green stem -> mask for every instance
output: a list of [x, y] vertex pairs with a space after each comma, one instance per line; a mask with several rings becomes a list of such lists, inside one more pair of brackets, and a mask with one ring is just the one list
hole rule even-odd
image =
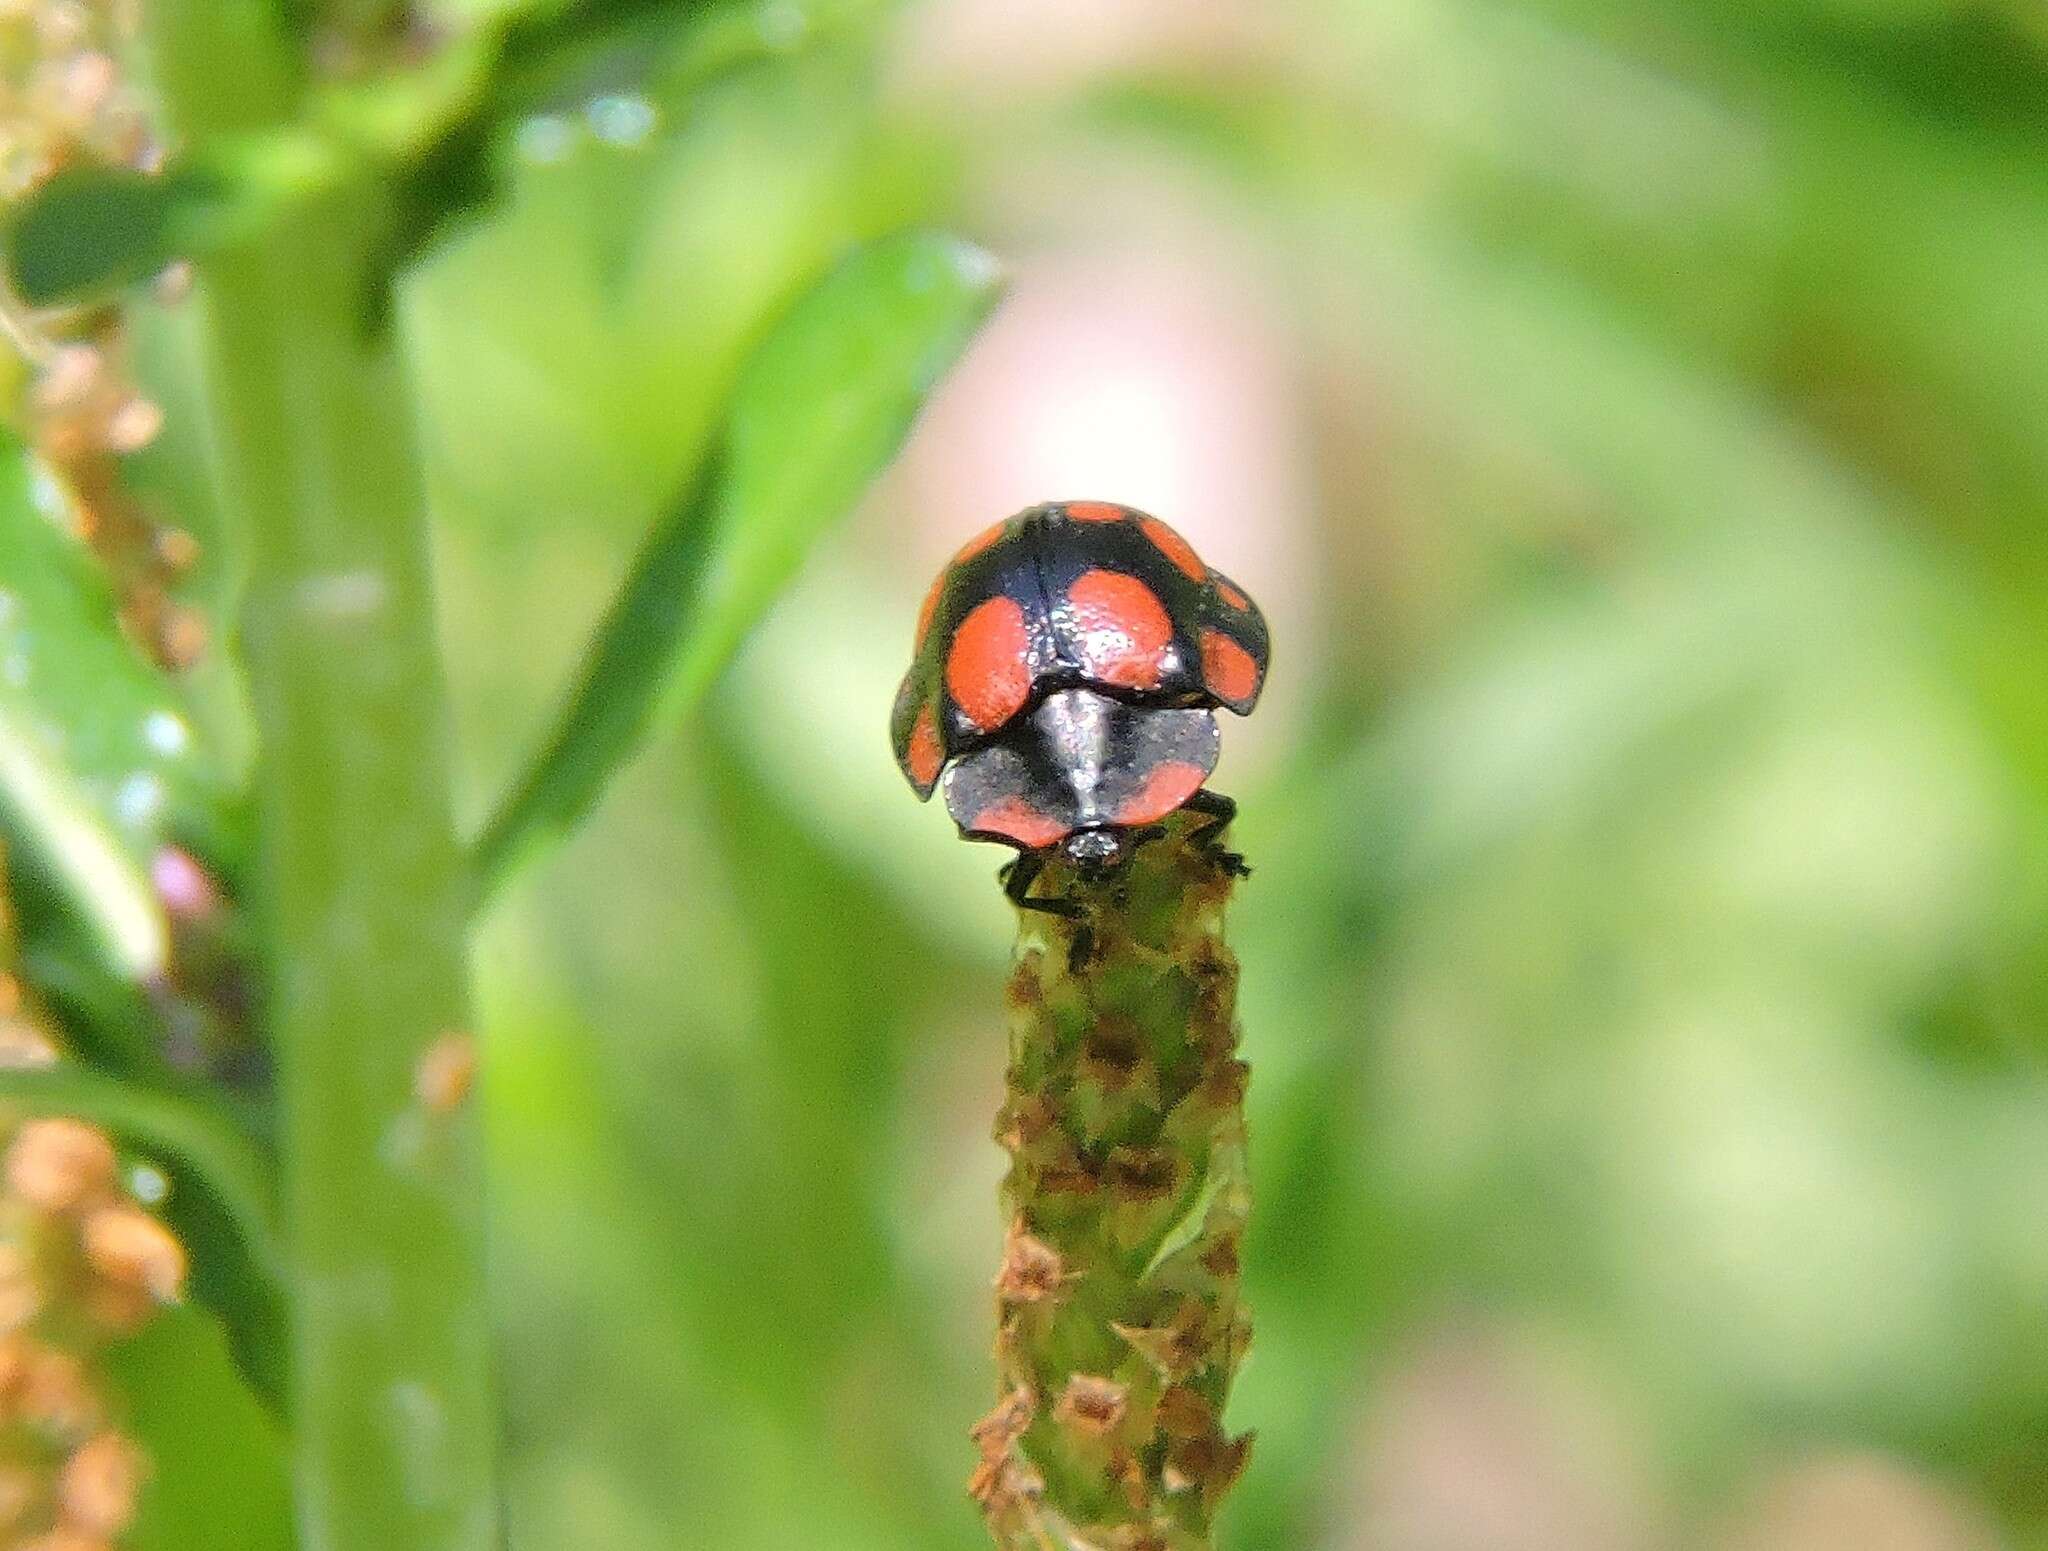
[[[282, 1224], [291, 1293], [289, 1393], [297, 1517], [304, 1551], [484, 1551], [497, 1537], [478, 1141], [469, 1109], [414, 1090], [427, 1053], [465, 1026], [466, 883], [447, 795], [449, 722], [435, 641], [423, 489], [410, 401], [392, 337], [365, 327], [382, 310], [368, 288], [393, 219], [384, 194], [366, 178], [297, 203], [260, 236], [209, 259], [199, 278], [208, 327], [209, 405], [225, 502], [251, 544], [244, 639], [261, 748], [258, 805], [267, 1020], [277, 1067]], [[271, 11], [243, 0], [157, 0], [150, 14], [158, 83], [180, 130], [240, 131], [282, 118], [304, 77], [279, 50]]]
[[998, 1288], [999, 1405], [974, 1431], [984, 1459], [972, 1486], [1003, 1551], [1209, 1551], [1216, 1507], [1241, 1470], [1250, 1438], [1229, 1438], [1221, 1417], [1250, 1329], [1238, 1299], [1238, 1253], [1250, 1200], [1244, 1161], [1244, 1064], [1236, 1058], [1236, 963], [1222, 940], [1222, 915], [1232, 878], [1181, 818], [1139, 852], [1111, 885], [1083, 883], [1067, 866], [1049, 866], [1036, 893], [1080, 905], [1074, 920], [1023, 911], [1012, 983], [1009, 1091], [996, 1134], [1013, 1159], [1002, 1190], [1010, 1229]]

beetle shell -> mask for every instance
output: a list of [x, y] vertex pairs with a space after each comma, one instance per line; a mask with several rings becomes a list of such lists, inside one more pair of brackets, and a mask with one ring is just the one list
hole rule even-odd
[[[1247, 714], [1259, 697], [1269, 660], [1266, 622], [1244, 591], [1205, 564], [1181, 536], [1158, 518], [1114, 503], [1075, 501], [1034, 506], [982, 531], [960, 548], [932, 584], [919, 614], [912, 662], [893, 707], [892, 736], [898, 763], [920, 798], [928, 798], [950, 763], [962, 761], [948, 788], [948, 806], [964, 829], [1034, 846], [1021, 834], [969, 824], [987, 812], [974, 804], [998, 790], [1068, 826], [1148, 822], [1179, 805], [1197, 786], [1147, 820], [1117, 819], [1116, 811], [1138, 811], [1121, 782], [1163, 765], [1214, 767], [1214, 706]], [[1134, 711], [1191, 712], [1207, 724], [1206, 738], [1190, 720], [1159, 722], [1070, 701], [1048, 726], [1038, 714], [1059, 692], [1075, 688]], [[1055, 780], [1061, 738], [1100, 767]], [[1051, 824], [1019, 821], [1009, 829], [1046, 834]]]

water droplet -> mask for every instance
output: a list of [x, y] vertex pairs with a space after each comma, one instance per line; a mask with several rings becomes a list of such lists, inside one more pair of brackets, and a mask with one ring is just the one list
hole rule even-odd
[[62, 488], [49, 470], [38, 461], [32, 465], [30, 488], [32, 503], [44, 517], [61, 525], [69, 521], [69, 506]]
[[182, 753], [188, 748], [190, 741], [189, 729], [178, 715], [165, 710], [151, 712], [145, 719], [142, 730], [145, 743], [154, 751], [168, 758]]
[[609, 94], [590, 101], [584, 114], [592, 132], [601, 142], [618, 147], [631, 147], [644, 143], [656, 127], [657, 115], [653, 104], [643, 97], [629, 95]]
[[129, 1190], [142, 1205], [155, 1206], [160, 1204], [169, 1196], [169, 1180], [161, 1171], [147, 1164], [136, 1164], [129, 1170], [127, 1181]]
[[298, 603], [309, 615], [339, 621], [359, 619], [373, 614], [384, 605], [389, 593], [384, 578], [374, 569], [361, 568], [356, 570], [310, 575], [301, 580], [296, 590]]
[[539, 115], [523, 121], [516, 132], [515, 141], [516, 154], [528, 162], [543, 165], [559, 163], [567, 157], [574, 144], [574, 127], [570, 121], [559, 115]]
[[128, 826], [144, 825], [159, 812], [165, 799], [165, 786], [157, 776], [146, 773], [137, 773], [123, 780], [114, 796], [114, 810], [117, 817]]
[[955, 274], [965, 283], [977, 287], [985, 287], [993, 284], [1001, 277], [1002, 263], [988, 250], [968, 242], [955, 242], [949, 245], [949, 253]]

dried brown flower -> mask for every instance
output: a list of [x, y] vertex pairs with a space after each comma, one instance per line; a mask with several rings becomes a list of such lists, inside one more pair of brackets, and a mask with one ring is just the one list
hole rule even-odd
[[1086, 1434], [1101, 1436], [1113, 1432], [1124, 1420], [1127, 1411], [1129, 1387], [1101, 1375], [1076, 1374], [1071, 1376], [1055, 1407], [1054, 1418], [1063, 1426]]
[[63, 1467], [58, 1484], [58, 1498], [68, 1527], [110, 1538], [123, 1532], [132, 1520], [144, 1473], [144, 1460], [137, 1446], [116, 1432], [108, 1431], [95, 1434], [73, 1451]]
[[107, 1193], [114, 1181], [117, 1163], [114, 1147], [103, 1132], [79, 1120], [54, 1118], [30, 1121], [20, 1127], [6, 1153], [5, 1176], [9, 1190], [34, 1210], [54, 1214], [71, 1211]]
[[158, 1220], [139, 1207], [123, 1204], [99, 1208], [85, 1220], [82, 1238], [87, 1261], [98, 1274], [117, 1286], [143, 1290], [162, 1303], [176, 1301], [182, 1294], [186, 1268], [185, 1251], [175, 1236]]

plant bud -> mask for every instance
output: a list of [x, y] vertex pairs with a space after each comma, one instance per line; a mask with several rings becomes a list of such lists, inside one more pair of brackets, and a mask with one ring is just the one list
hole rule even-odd
[[116, 1152], [104, 1132], [75, 1119], [56, 1118], [31, 1121], [21, 1126], [7, 1152], [5, 1168], [8, 1188], [29, 1206], [41, 1212], [56, 1214], [72, 1210], [110, 1190], [116, 1174]]

